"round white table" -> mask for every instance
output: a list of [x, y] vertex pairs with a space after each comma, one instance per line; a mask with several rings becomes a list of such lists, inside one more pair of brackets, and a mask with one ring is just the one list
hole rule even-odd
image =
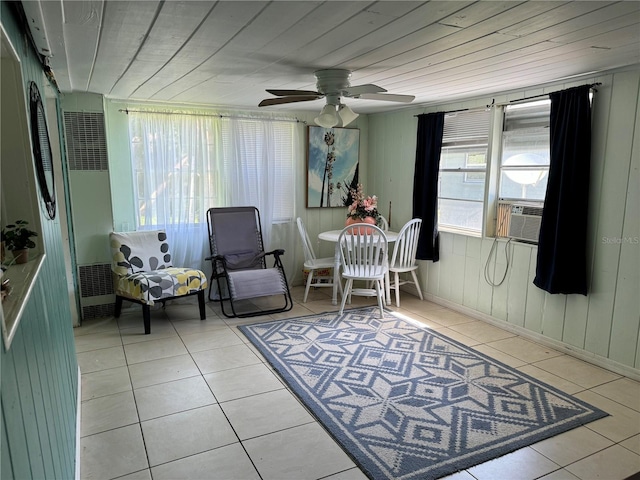
[[[338, 230], [333, 230], [322, 232], [317, 236], [321, 240], [335, 243], [334, 262], [334, 275], [332, 293], [332, 304], [337, 306], [337, 300], [338, 282], [340, 282], [340, 251], [338, 243], [338, 239], [342, 229]], [[392, 243], [397, 240], [399, 233], [391, 231], [385, 231], [388, 243]], [[386, 302], [387, 306], [391, 303], [389, 290], [387, 287], [389, 284], [388, 271], [385, 280]]]

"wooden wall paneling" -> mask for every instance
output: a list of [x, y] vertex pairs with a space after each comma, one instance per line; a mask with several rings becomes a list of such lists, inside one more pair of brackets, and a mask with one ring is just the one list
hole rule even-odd
[[586, 320], [588, 315], [589, 303], [589, 298], [582, 295], [568, 295], [567, 298], [562, 341], [570, 345], [580, 348], [584, 348], [584, 344], [586, 332]]
[[[71, 363], [75, 356], [75, 347], [71, 346], [71, 350], [62, 348], [73, 340], [72, 331], [58, 324], [64, 316], [61, 311], [61, 304], [57, 304], [47, 297], [53, 294], [40, 285], [34, 295], [39, 297], [40, 302], [35, 303], [37, 310], [35, 314], [40, 320], [40, 326], [32, 331], [37, 340], [38, 346], [36, 353], [38, 364], [42, 367], [46, 381], [43, 385], [49, 442], [51, 447], [55, 470], [59, 472], [61, 479], [74, 473], [76, 400], [74, 394], [77, 388], [77, 364]], [[43, 275], [49, 275], [47, 270]]]
[[464, 279], [466, 256], [466, 247], [468, 236], [452, 235], [453, 241], [453, 254], [452, 258], [453, 262], [450, 268], [453, 268], [451, 290], [450, 300], [458, 304], [463, 304], [464, 286]]
[[5, 425], [4, 416], [2, 411], [0, 411], [0, 426], [1, 430], [0, 445], [2, 446], [0, 454], [0, 477], [4, 480], [12, 480], [14, 479], [12, 466], [10, 454], [9, 454], [7, 430], [6, 431]]
[[[640, 217], [637, 212], [640, 204], [640, 123], [637, 118], [633, 137], [631, 159], [628, 178], [626, 202], [624, 214], [624, 222], [621, 241], [620, 265], [616, 284], [610, 346], [609, 350], [611, 358], [626, 365], [632, 365], [636, 359], [637, 337], [640, 324], [640, 300], [637, 295], [640, 290]], [[636, 99], [640, 98], [640, 79], [636, 79]], [[628, 321], [635, 318], [636, 322]]]
[[531, 250], [528, 276], [529, 280], [527, 286], [524, 325], [525, 328], [533, 332], [542, 333], [542, 324], [545, 296], [545, 292], [532, 283], [536, 275], [537, 255], [537, 248]]
[[[485, 269], [488, 269], [489, 280], [493, 281], [495, 277], [495, 264], [493, 254], [491, 253], [492, 247], [494, 243], [494, 239], [488, 238], [482, 238], [481, 243], [479, 271], [478, 296], [477, 303], [477, 310], [487, 315], [491, 315], [492, 310], [493, 290], [492, 286], [487, 281], [485, 278]], [[491, 258], [489, 258], [490, 252], [491, 254]]]
[[589, 198], [588, 208], [589, 216], [587, 235], [587, 244], [590, 255], [589, 261], [593, 263], [595, 247], [599, 240], [597, 236], [598, 225], [597, 216], [601, 202], [605, 166], [607, 162], [607, 143], [608, 125], [612, 110], [611, 101], [613, 85], [613, 74], [595, 79], [603, 85], [598, 86], [592, 100], [592, 141]]
[[22, 416], [22, 420], [24, 427], [27, 445], [27, 450], [32, 478], [44, 478], [45, 473], [39, 436], [39, 431], [34, 400], [31, 385], [36, 379], [32, 378], [28, 366], [28, 362], [26, 349], [31, 351], [33, 345], [25, 345], [25, 331], [32, 327], [23, 323], [21, 335], [16, 335], [11, 345], [15, 363], [16, 376], [21, 404]]
[[592, 284], [592, 289], [589, 295], [589, 305], [587, 325], [585, 340], [585, 348], [589, 351], [605, 357], [609, 355], [609, 350], [614, 300], [616, 289], [617, 272], [600, 270], [594, 272], [594, 280]]
[[481, 266], [480, 254], [481, 252], [482, 240], [477, 237], [467, 237], [465, 257], [465, 266], [463, 282], [463, 297], [462, 304], [475, 310], [477, 309]]
[[[371, 166], [368, 170], [369, 174], [368, 178], [360, 178], [360, 182], [364, 184], [365, 193], [369, 195], [377, 195], [379, 212], [386, 216], [385, 210], [383, 207], [383, 199], [388, 196], [387, 187], [391, 171], [391, 158], [389, 158], [389, 150], [395, 146], [392, 135], [387, 131], [378, 131], [375, 126], [376, 121], [370, 121], [369, 126], [383, 135], [372, 135], [368, 159]], [[362, 169], [359, 174], [362, 175]]]
[[507, 321], [511, 324], [520, 326], [524, 326], [525, 319], [526, 299], [527, 301], [526, 293], [528, 288], [531, 251], [531, 247], [517, 244], [513, 244], [512, 264], [510, 268], [507, 304]]
[[596, 218], [598, 223], [597, 237], [594, 260], [592, 290], [589, 301], [589, 311], [587, 320], [586, 349], [606, 357], [609, 347], [615, 287], [620, 258], [620, 244], [614, 240], [622, 237], [624, 220], [624, 209], [620, 207], [625, 205], [630, 164], [633, 132], [635, 122], [638, 91], [638, 74], [622, 73], [616, 75], [613, 79], [607, 141], [605, 155], [600, 202]]
[[542, 334], [554, 340], [561, 340], [562, 336], [566, 306], [566, 295], [558, 294], [551, 295], [551, 294], [545, 292], [545, 297], [542, 324]]
[[[40, 341], [39, 328], [32, 328], [25, 331], [25, 336], [30, 337], [28, 342], [32, 347], [33, 354], [27, 356], [27, 361], [31, 379], [31, 385], [38, 428], [40, 438], [41, 450], [45, 472], [56, 472], [55, 461], [52, 452], [51, 444], [46, 426], [48, 425], [46, 403], [48, 399], [48, 394], [43, 387], [46, 383], [46, 366], [41, 363], [38, 355], [42, 350]], [[58, 474], [63, 474], [60, 470]]]
[[507, 248], [512, 257], [513, 249], [513, 244], [505, 242], [498, 242], [493, 260], [494, 266], [494, 284], [500, 283], [506, 271], [506, 277], [501, 285], [493, 287], [493, 295], [491, 316], [507, 322], [509, 284], [511, 272], [511, 264], [507, 265], [506, 256]]
[[[2, 386], [1, 397], [2, 409], [5, 425], [7, 432], [7, 441], [2, 444], [2, 451], [6, 449], [11, 459], [12, 473], [15, 478], [22, 479], [31, 478], [31, 471], [28, 454], [28, 447], [22, 411], [22, 400], [18, 386], [17, 375], [14, 355], [6, 355], [2, 364]], [[21, 334], [19, 329], [14, 337], [14, 343]]]
[[[636, 359], [638, 327], [640, 320], [640, 301], [638, 295], [640, 282], [638, 276], [638, 249], [636, 244], [635, 252], [630, 248], [622, 250], [630, 253], [622, 257], [629, 261], [622, 266], [617, 280], [610, 343], [608, 352], [611, 359], [626, 365], [633, 365]], [[629, 259], [632, 255], [636, 259]]]
[[44, 408], [47, 418], [46, 422], [47, 428], [46, 436], [50, 447], [53, 460], [53, 471], [57, 478], [63, 478], [65, 470], [64, 461], [64, 451], [65, 443], [63, 442], [61, 432], [56, 428], [59, 422], [58, 417], [60, 414], [56, 400], [56, 387], [59, 381], [57, 377], [56, 367], [52, 360], [52, 350], [48, 343], [52, 341], [46, 324], [43, 328], [33, 330], [33, 334], [40, 348], [36, 349], [35, 354], [38, 364], [43, 372], [42, 379], [42, 386], [44, 393]]
[[[401, 127], [401, 131], [398, 141], [398, 147], [392, 160], [394, 169], [390, 179], [392, 210], [391, 229], [398, 232], [405, 223], [413, 218], [413, 189], [417, 134], [417, 119], [412, 115], [401, 115], [397, 114], [395, 119]], [[386, 215], [388, 215], [389, 204], [385, 208]]]
[[[637, 338], [635, 361], [634, 365], [633, 365], [636, 369], [640, 368], [640, 330], [639, 330]], [[639, 321], [640, 323], [640, 318]]]
[[423, 267], [423, 276], [419, 278], [424, 292], [427, 292], [431, 294], [436, 295], [439, 290], [439, 284], [440, 268], [441, 262], [421, 261], [420, 263]]
[[444, 232], [440, 232], [440, 241], [439, 245], [440, 249], [439, 256], [439, 261], [438, 286], [437, 295], [447, 300], [451, 300], [452, 292], [452, 286], [454, 283], [456, 274], [459, 278], [460, 273], [454, 271], [453, 239], [454, 235]]

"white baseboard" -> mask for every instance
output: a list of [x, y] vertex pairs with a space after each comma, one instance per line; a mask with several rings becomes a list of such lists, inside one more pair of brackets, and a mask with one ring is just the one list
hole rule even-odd
[[532, 340], [538, 343], [555, 349], [595, 365], [635, 380], [640, 382], [640, 370], [631, 367], [612, 360], [548, 337], [520, 326], [511, 324], [470, 308], [428, 293], [423, 293], [425, 300], [435, 303], [506, 330]]
[[81, 450], [80, 446], [81, 430], [81, 383], [82, 385], [80, 368], [78, 365], [77, 390], [76, 420], [76, 448], [75, 471], [75, 480], [81, 480], [80, 471], [80, 456]]

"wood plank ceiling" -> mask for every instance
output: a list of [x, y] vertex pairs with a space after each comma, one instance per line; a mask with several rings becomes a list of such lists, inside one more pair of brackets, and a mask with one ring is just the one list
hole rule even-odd
[[[344, 68], [352, 71], [351, 85], [374, 83], [395, 94], [416, 95], [413, 105], [436, 103], [518, 89], [640, 63], [640, 1], [427, 1], [218, 1], [88, 1], [64, 0], [57, 2], [31, 0], [23, 2], [28, 20], [39, 10], [50, 52], [49, 62], [62, 92], [96, 92], [111, 98], [240, 107], [255, 110], [262, 99], [271, 97], [265, 88], [316, 90], [314, 70], [325, 68]], [[346, 99], [345, 103], [362, 114], [402, 108], [405, 104], [361, 99]], [[264, 108], [268, 110], [321, 110], [324, 99]]]

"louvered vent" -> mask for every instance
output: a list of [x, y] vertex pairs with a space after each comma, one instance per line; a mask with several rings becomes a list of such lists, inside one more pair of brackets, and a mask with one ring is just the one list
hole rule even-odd
[[113, 303], [110, 304], [92, 305], [82, 307], [82, 317], [85, 321], [87, 319], [97, 318], [101, 318], [113, 316], [115, 307]]
[[82, 298], [114, 294], [113, 281], [110, 264], [96, 264], [94, 265], [85, 265], [79, 266], [79, 277], [81, 296]]
[[67, 153], [70, 170], [103, 171], [108, 169], [106, 142], [103, 113], [77, 112], [64, 112], [64, 117], [66, 140]]

